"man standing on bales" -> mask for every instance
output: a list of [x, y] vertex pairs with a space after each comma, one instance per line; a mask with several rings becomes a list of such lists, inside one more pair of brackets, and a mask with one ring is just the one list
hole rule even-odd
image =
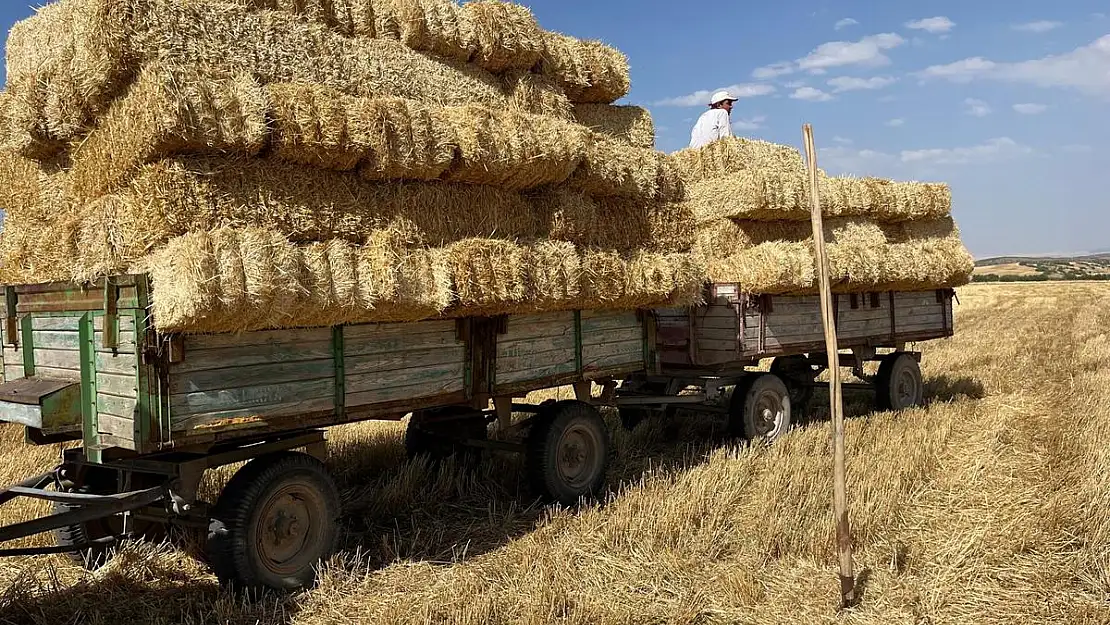
[[737, 99], [728, 90], [719, 90], [713, 94], [709, 105], [710, 109], [701, 115], [693, 129], [690, 148], [699, 148], [719, 139], [732, 136], [730, 120], [730, 114], [734, 103]]

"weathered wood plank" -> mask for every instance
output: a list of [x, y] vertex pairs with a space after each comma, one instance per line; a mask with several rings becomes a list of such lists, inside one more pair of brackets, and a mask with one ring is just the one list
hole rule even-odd
[[94, 342], [94, 346], [97, 351], [112, 352], [134, 352], [136, 345], [136, 336], [134, 330], [121, 330], [118, 334], [118, 343], [116, 348], [104, 347], [104, 333], [99, 331], [95, 332]]
[[546, 325], [562, 323], [569, 319], [573, 322], [574, 313], [567, 311], [559, 311], [555, 312], [510, 315], [507, 320], [508, 327], [510, 332], [514, 326]]
[[107, 447], [113, 447], [130, 450], [134, 450], [136, 447], [134, 441], [106, 433], [99, 436], [101, 445]]
[[81, 366], [80, 361], [80, 353], [76, 351], [70, 351], [43, 349], [38, 349], [36, 345], [34, 352], [34, 360], [36, 367], [46, 367], [58, 369], [68, 369], [80, 371]]
[[427, 334], [437, 335], [441, 334], [454, 336], [456, 332], [456, 321], [446, 320], [448, 321], [428, 321], [409, 323], [368, 324], [353, 325], [344, 327], [344, 339], [352, 341], [381, 339], [402, 337], [412, 337], [416, 335]]
[[186, 350], [184, 360], [170, 366], [170, 376], [208, 370], [292, 362], [320, 360], [333, 358], [331, 340], [292, 345], [284, 344], [252, 345], [191, 351]]
[[78, 332], [74, 331], [65, 331], [37, 330], [33, 332], [33, 341], [35, 349], [49, 349], [67, 351], [79, 351], [80, 347], [80, 337]]
[[568, 364], [573, 372], [576, 361], [574, 350], [556, 350], [545, 352], [534, 353], [498, 359], [496, 369], [499, 381], [501, 376], [519, 372], [527, 372], [555, 364], [561, 365]]
[[121, 417], [101, 412], [98, 416], [98, 432], [102, 434], [106, 434], [118, 437], [124, 440], [134, 441], [134, 423], [133, 419]]
[[600, 317], [588, 319], [583, 318], [581, 322], [582, 331], [584, 336], [597, 333], [602, 333], [630, 328], [642, 328], [642, 322], [634, 315], [622, 315], [610, 317]]
[[333, 411], [335, 407], [334, 397], [306, 399], [302, 401], [287, 402], [270, 405], [262, 405], [245, 408], [220, 410], [211, 412], [188, 415], [175, 415], [170, 426], [174, 432], [207, 432], [211, 433], [227, 430], [242, 429], [252, 423], [263, 425], [270, 419]]
[[276, 384], [269, 384], [233, 389], [179, 394], [170, 396], [171, 413], [175, 421], [186, 416], [226, 411], [278, 406], [312, 399], [327, 398], [334, 400], [334, 379], [323, 379]]
[[697, 342], [697, 350], [699, 353], [705, 351], [727, 351], [735, 353], [739, 347], [735, 337], [731, 341], [711, 340], [699, 339]]
[[119, 353], [118, 355], [102, 352], [96, 353], [96, 367], [98, 372], [114, 373], [121, 374], [134, 374], [137, 370], [137, 358], [135, 354], [131, 353]]
[[345, 361], [345, 372], [347, 376], [372, 373], [379, 373], [402, 369], [416, 369], [428, 367], [461, 365], [465, 358], [465, 350], [461, 347], [446, 349], [438, 348], [355, 356], [346, 356]]
[[78, 332], [80, 323], [81, 316], [69, 316], [61, 317], [33, 315], [31, 322], [33, 331], [43, 330], [44, 331], [67, 331]]
[[642, 326], [620, 329], [616, 329], [604, 332], [584, 334], [583, 339], [583, 347], [590, 345], [597, 345], [618, 342], [634, 342], [641, 345], [644, 338], [644, 331]]
[[603, 349], [597, 349], [583, 354], [583, 367], [596, 369], [619, 364], [632, 363], [643, 363], [643, 350], [641, 345], [617, 344], [613, 344]]
[[345, 333], [344, 340], [344, 350], [346, 355], [363, 355], [384, 354], [424, 349], [464, 347], [464, 343], [460, 342], [453, 329], [449, 332], [421, 333], [408, 335], [392, 333], [380, 336], [352, 338]]
[[393, 386], [410, 386], [427, 384], [436, 388], [448, 387], [454, 390], [460, 390], [464, 387], [465, 365], [462, 361], [407, 369], [398, 369], [374, 373], [346, 375], [345, 390], [349, 393], [357, 393], [387, 388]]
[[849, 333], [870, 332], [878, 335], [889, 334], [891, 327], [891, 322], [889, 316], [884, 319], [841, 320], [837, 325], [837, 329], [838, 333]]
[[43, 423], [41, 407], [38, 404], [32, 405], [10, 402], [4, 404], [3, 410], [4, 414], [4, 420], [8, 422], [21, 424], [32, 427], [41, 428]]
[[549, 364], [545, 366], [540, 366], [528, 368], [523, 370], [507, 372], [503, 373], [499, 371], [495, 379], [495, 386], [500, 386], [545, 378], [556, 375], [575, 372], [576, 363], [572, 360], [571, 362]]
[[574, 350], [575, 342], [573, 332], [555, 337], [543, 337], [503, 342], [499, 340], [497, 346], [497, 355], [499, 359], [526, 355], [534, 353], [561, 350]]
[[35, 372], [35, 377], [44, 377], [62, 380], [81, 381], [81, 374], [80, 370], [56, 368], [36, 365]]
[[186, 353], [193, 350], [219, 349], [230, 347], [240, 347], [266, 345], [286, 345], [291, 347], [298, 344], [331, 340], [332, 332], [330, 328], [318, 328], [316, 329], [294, 329], [221, 334], [197, 335], [188, 335], [184, 337], [184, 346]]
[[701, 328], [724, 329], [730, 329], [734, 331], [738, 328], [741, 322], [739, 318], [735, 316], [729, 317], [710, 317], [698, 319], [695, 323], [697, 327]]
[[518, 320], [515, 324], [510, 320], [507, 332], [498, 336], [498, 341], [509, 341], [526, 340], [538, 338], [555, 337], [567, 335], [573, 336], [575, 331], [573, 315], [569, 313], [561, 313], [565, 318], [542, 323], [528, 323]]
[[126, 375], [98, 372], [96, 376], [97, 392], [124, 398], [132, 398], [137, 397], [137, 378], [133, 375]]
[[356, 392], [348, 392], [345, 397], [346, 407], [355, 407], [387, 403], [404, 400], [433, 397], [440, 395], [447, 395], [458, 392], [461, 388], [445, 382], [441, 384], [398, 385], [375, 390]]
[[133, 398], [126, 398], [103, 394], [97, 394], [97, 403], [98, 413], [105, 414], [131, 420], [136, 418], [135, 410], [137, 401]]
[[25, 374], [24, 368], [21, 362], [18, 364], [9, 364], [5, 363], [3, 370], [5, 381], [11, 381], [24, 378]]
[[699, 328], [695, 334], [696, 338], [706, 340], [728, 342], [735, 342], [739, 336], [736, 328], [729, 329], [725, 328], [720, 329], [716, 328]]
[[171, 375], [169, 382], [170, 394], [178, 394], [213, 391], [308, 380], [335, 378], [335, 364], [332, 358], [324, 360], [259, 364], [248, 367], [232, 367], [221, 369], [214, 369]]

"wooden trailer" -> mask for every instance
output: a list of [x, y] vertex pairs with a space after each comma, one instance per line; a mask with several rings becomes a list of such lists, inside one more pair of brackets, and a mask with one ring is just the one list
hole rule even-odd
[[[161, 334], [151, 324], [149, 280], [129, 274], [88, 286], [57, 284], [6, 287], [1, 328], [4, 382], [0, 385], [0, 420], [22, 424], [32, 445], [78, 440], [54, 470], [0, 491], [0, 505], [20, 496], [49, 500], [56, 506], [54, 515], [0, 528], [0, 543], [47, 531], [57, 534], [57, 547], [0, 550], [0, 555], [59, 552], [95, 566], [118, 539], [159, 537], [170, 524], [208, 530], [209, 561], [220, 579], [241, 587], [296, 588], [312, 580], [314, 565], [334, 548], [340, 511], [335, 485], [324, 467], [324, 427], [361, 420], [410, 418], [405, 442], [411, 453], [470, 458], [482, 449], [522, 453], [527, 474], [538, 492], [568, 505], [596, 492], [604, 482], [610, 443], [598, 405], [617, 405], [627, 426], [649, 414], [681, 407], [725, 413], [740, 436], [774, 438], [790, 427], [792, 405], [802, 404], [819, 370], [823, 336], [816, 298], [745, 295], [738, 285], [710, 285], [705, 307], [648, 311], [582, 311], [205, 335]], [[952, 334], [952, 292], [923, 293], [879, 293], [838, 297], [838, 321], [846, 366], [881, 359], [877, 385], [880, 406], [897, 408], [921, 402], [921, 381], [916, 356], [904, 344]], [[198, 500], [197, 489], [205, 470], [247, 460], [213, 504]], [[517, 401], [532, 391], [573, 384], [576, 400], [535, 404]], [[776, 358], [770, 374], [751, 371], [762, 358]], [[497, 422], [493, 441], [487, 435], [491, 422]], [[531, 416], [514, 422], [513, 413]]]

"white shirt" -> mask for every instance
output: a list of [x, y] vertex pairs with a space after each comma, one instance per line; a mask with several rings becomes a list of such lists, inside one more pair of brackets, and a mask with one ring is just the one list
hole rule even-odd
[[690, 148], [699, 148], [721, 138], [732, 136], [729, 114], [725, 109], [710, 109], [701, 115], [693, 129], [690, 144]]

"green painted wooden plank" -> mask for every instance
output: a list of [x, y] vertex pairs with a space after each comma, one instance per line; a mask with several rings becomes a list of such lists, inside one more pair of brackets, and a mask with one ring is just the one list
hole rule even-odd
[[582, 319], [582, 330], [585, 335], [623, 329], [633, 327], [642, 327], [641, 322], [633, 316], [631, 318], [623, 316], [600, 318]]
[[502, 373], [498, 373], [496, 385], [501, 386], [532, 380], [537, 380], [560, 374], [573, 373], [577, 370], [575, 362], [571, 362], [552, 364], [547, 366], [537, 367], [526, 370]]
[[447, 384], [459, 390], [463, 389], [464, 379], [464, 364], [461, 360], [453, 363], [408, 369], [401, 369], [378, 373], [360, 374], [347, 374], [346, 389], [349, 394], [388, 388], [392, 386], [409, 386], [425, 384], [437, 386]]
[[581, 363], [578, 352], [571, 348], [504, 358], [497, 358], [496, 369], [499, 380], [501, 375], [507, 373], [533, 370], [554, 364], [562, 364], [567, 363], [574, 370], [578, 369]]
[[358, 341], [399, 337], [410, 337], [418, 335], [429, 334], [437, 335], [442, 334], [454, 336], [456, 332], [456, 322], [452, 320], [446, 321], [427, 321], [406, 323], [360, 324], [346, 326], [344, 340], [352, 344]]
[[[137, 398], [132, 398], [118, 397], [98, 392], [96, 398], [98, 413], [109, 415], [130, 420], [133, 428], [136, 416]], [[132, 431], [129, 437], [133, 440], [134, 436]], [[118, 432], [110, 432], [118, 435]]]
[[24, 372], [26, 377], [33, 377], [35, 374], [35, 351], [33, 339], [33, 322], [32, 317], [28, 315], [21, 318], [20, 323], [20, 348], [23, 353], [23, 362]]
[[337, 418], [343, 419], [345, 415], [346, 375], [345, 336], [345, 328], [337, 325], [333, 330], [332, 351], [335, 395], [334, 404], [334, 412]]
[[223, 390], [307, 380], [314, 380], [334, 377], [334, 360], [330, 359], [299, 362], [283, 362], [245, 367], [235, 367], [191, 372], [171, 375], [169, 379], [169, 391], [171, 395], [187, 393]]
[[102, 352], [95, 352], [95, 362], [97, 370], [113, 373], [126, 374], [137, 374], [137, 357], [133, 354], [122, 353], [118, 355], [114, 355]]
[[332, 357], [332, 342], [328, 340], [293, 345], [283, 344], [249, 345], [190, 351], [186, 349], [183, 362], [170, 365], [171, 376], [183, 373], [235, 367], [245, 367], [282, 362], [294, 362], [326, 359]]
[[35, 364], [39, 366], [60, 369], [69, 369], [81, 371], [81, 351], [72, 351], [45, 349], [39, 349], [36, 344], [34, 359]]
[[279, 405], [310, 399], [326, 398], [334, 402], [334, 378], [326, 379], [262, 385], [235, 389], [170, 395], [170, 406], [174, 424], [180, 422], [183, 418], [192, 415]]
[[575, 371], [581, 371], [583, 364], [583, 356], [582, 352], [583, 346], [583, 323], [581, 311], [574, 311], [574, 336], [575, 342], [574, 349]]
[[498, 359], [503, 358], [527, 355], [533, 353], [560, 350], [573, 350], [575, 345], [574, 335], [570, 334], [557, 337], [543, 337], [524, 340], [513, 341], [505, 343], [498, 341], [497, 348]]
[[249, 346], [280, 345], [292, 348], [299, 344], [321, 342], [329, 342], [331, 338], [331, 328], [319, 328], [315, 329], [298, 329], [257, 331], [240, 333], [197, 335], [188, 335], [184, 337], [185, 354], [197, 350], [218, 349], [230, 347], [236, 348]]
[[[179, 443], [188, 440], [188, 435], [202, 433], [209, 434], [265, 426], [267, 419], [298, 416], [306, 414], [332, 411], [335, 400], [333, 396], [319, 398], [308, 398], [303, 400], [269, 405], [262, 405], [245, 408], [221, 410], [208, 413], [200, 413], [175, 417], [172, 426]], [[250, 421], [243, 420], [257, 418]]]
[[105, 347], [103, 333], [99, 331], [95, 333], [95, 345], [98, 351], [111, 353], [120, 352], [134, 352], [136, 347], [136, 336], [134, 330], [120, 330], [117, 334], [118, 339], [116, 347]]
[[36, 377], [53, 378], [53, 379], [79, 381], [82, 379], [82, 372], [78, 369], [66, 369], [38, 366], [35, 373]]
[[[371, 337], [353, 337], [348, 334], [344, 336], [344, 346], [346, 355], [351, 356], [395, 353], [421, 349], [442, 349], [458, 347], [463, 347], [463, 343], [458, 340], [453, 328], [450, 332], [423, 333], [408, 335], [398, 334], [389, 336]], [[346, 326], [351, 329], [357, 326]]]
[[464, 390], [462, 386], [454, 382], [444, 381], [436, 384], [397, 385], [375, 390], [359, 392], [348, 392], [346, 396], [346, 407], [350, 408], [425, 398], [458, 393]]
[[395, 352], [383, 354], [354, 356], [348, 355], [345, 361], [345, 370], [348, 375], [385, 372], [401, 369], [410, 369], [442, 365], [454, 365], [462, 362], [465, 357], [465, 350], [460, 347], [448, 349], [424, 349], [407, 352]]
[[108, 435], [120, 440], [132, 443], [124, 448], [134, 448], [134, 443], [133, 418], [116, 416], [103, 412], [98, 415], [99, 433], [101, 436]]
[[81, 364], [82, 378], [81, 382], [82, 400], [82, 419], [83, 441], [86, 456], [90, 462], [101, 463], [101, 451], [100, 447], [97, 392], [96, 388], [97, 358], [94, 342], [94, 334], [91, 315], [87, 314], [82, 316], [79, 328], [81, 339]]
[[34, 339], [36, 348], [47, 349], [67, 350], [76, 352], [80, 350], [80, 337], [79, 333], [76, 329], [73, 331], [56, 331], [38, 330], [34, 331]]
[[98, 372], [96, 376], [97, 387], [100, 394], [108, 394], [125, 398], [138, 398], [138, 392], [137, 380], [135, 375], [126, 375]]
[[628, 328], [595, 333], [584, 333], [583, 346], [599, 345], [617, 342], [636, 342], [638, 345], [643, 339], [644, 330], [642, 326], [638, 327]]
[[78, 333], [81, 317], [77, 316], [46, 316], [41, 313], [32, 315], [32, 326], [34, 330], [70, 331]]

